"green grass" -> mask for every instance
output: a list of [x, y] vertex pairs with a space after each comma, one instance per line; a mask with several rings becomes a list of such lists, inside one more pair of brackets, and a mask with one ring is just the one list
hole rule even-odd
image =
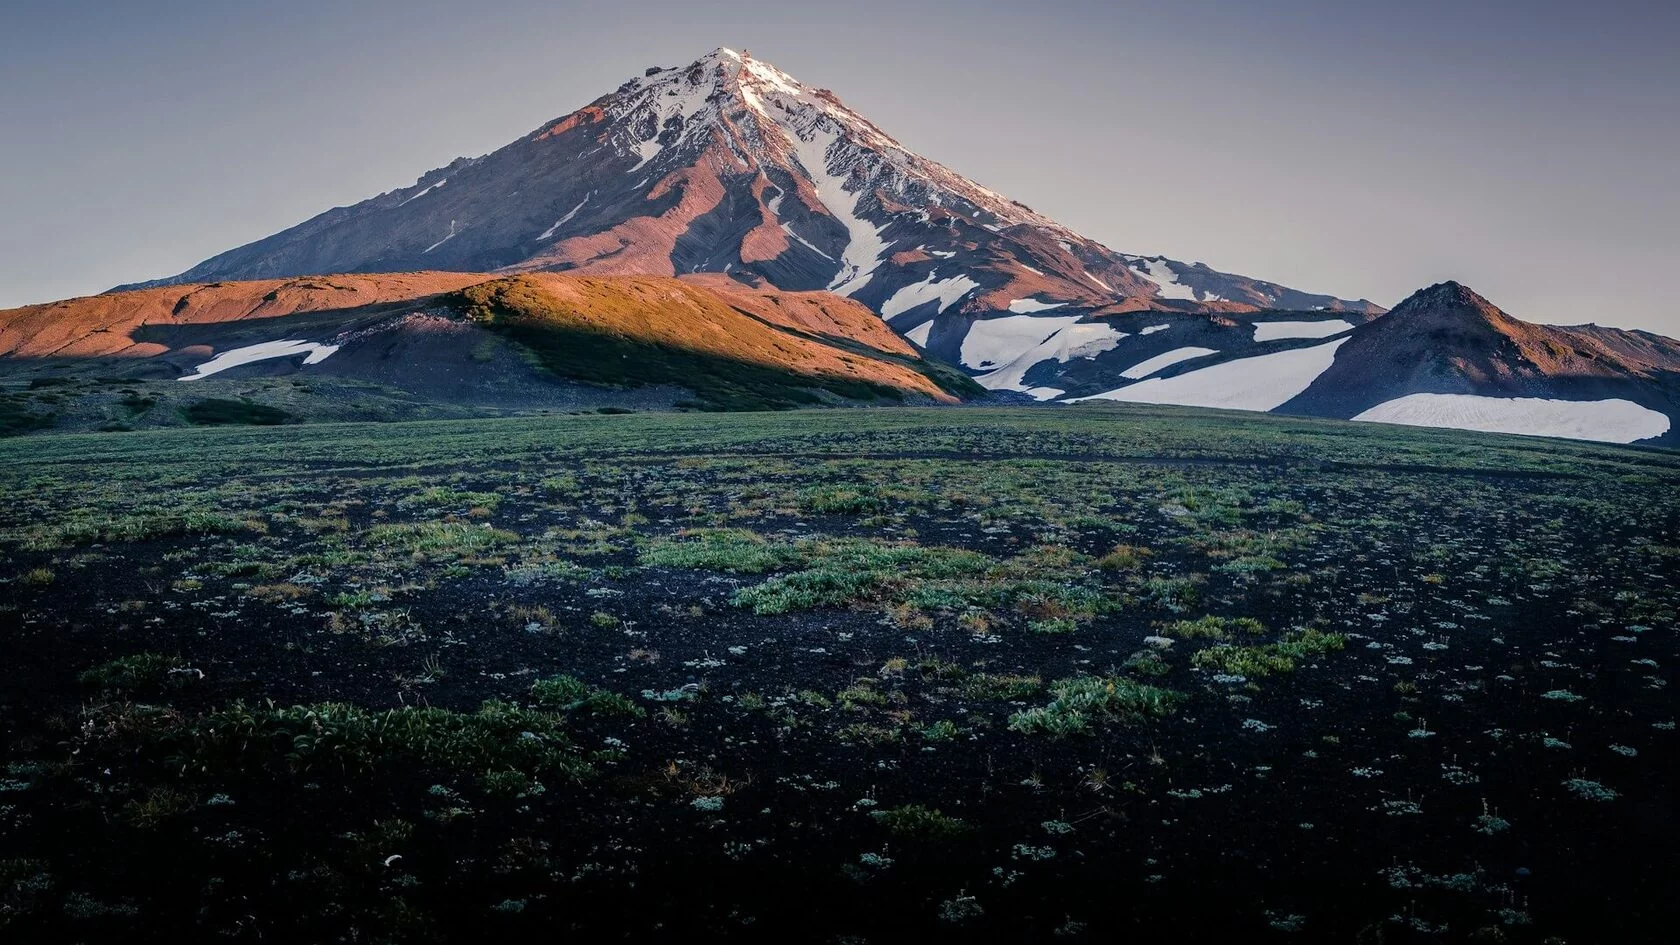
[[918, 582], [985, 573], [993, 563], [986, 555], [964, 550], [878, 542], [858, 539], [835, 539], [801, 544], [800, 552], [806, 568], [736, 592], [731, 602], [762, 615], [837, 606], [891, 597], [894, 590]]
[[674, 538], [656, 538], [640, 555], [640, 563], [646, 566], [712, 570], [749, 574], [761, 574], [787, 566], [802, 559], [799, 553], [791, 544], [773, 542], [749, 530], [736, 528], [699, 528], [684, 531]]
[[1044, 686], [1042, 678], [1036, 675], [1014, 674], [995, 674], [979, 673], [963, 679], [957, 688], [965, 698], [979, 700], [1011, 701], [1029, 698], [1043, 692]]
[[871, 487], [833, 485], [816, 487], [806, 490], [800, 497], [800, 507], [808, 511], [827, 514], [860, 514], [878, 512], [886, 506], [886, 501], [875, 493]]
[[379, 525], [367, 530], [366, 539], [369, 544], [403, 551], [433, 555], [467, 555], [491, 551], [517, 542], [520, 538], [516, 533], [480, 524], [449, 522], [424, 522]]
[[1003, 561], [969, 550], [852, 538], [815, 538], [775, 542], [743, 529], [692, 529], [673, 538], [656, 539], [640, 553], [643, 565], [716, 570], [747, 574], [787, 571], [759, 584], [736, 591], [731, 602], [762, 615], [866, 603], [904, 603], [915, 609], [955, 612], [973, 608], [1011, 608], [1033, 623], [1039, 632], [1062, 633], [1074, 628], [1074, 621], [1112, 610], [1117, 603], [1096, 586], [1067, 578], [1085, 569], [1086, 559], [1065, 549], [1041, 545]]
[[519, 771], [529, 776], [555, 775], [575, 780], [591, 774], [592, 768], [573, 746], [562, 716], [488, 700], [476, 712], [465, 713], [439, 708], [405, 707], [381, 711], [337, 703], [287, 707], [234, 705], [204, 717], [183, 730], [165, 735], [180, 742], [179, 751], [187, 769], [244, 777], [263, 771], [302, 773], [352, 772], [406, 765], [432, 771], [455, 772]]
[[[884, 902], [1034, 901], [1073, 872], [1114, 869], [1117, 883], [1138, 880], [1138, 864], [1193, 833], [1217, 854], [1230, 811], [1291, 791], [1323, 834], [1363, 823], [1373, 802], [1414, 797], [1455, 841], [1482, 843], [1471, 828], [1479, 801], [1520, 825], [1568, 795], [1566, 777], [1601, 779], [1626, 793], [1612, 808], [1651, 804], [1660, 701], [1641, 697], [1673, 618], [1677, 456], [1660, 452], [1161, 409], [815, 411], [731, 416], [561, 417], [425, 424], [142, 431], [0, 442], [1, 612], [22, 632], [18, 664], [52, 671], [59, 649], [89, 653], [20, 718], [18, 762], [0, 774], [22, 850], [47, 859], [58, 884], [41, 915], [63, 921], [69, 891], [159, 916], [273, 914], [273, 902], [317, 902], [331, 919], [352, 902], [383, 910], [392, 890], [479, 923], [499, 902], [528, 902], [527, 912], [574, 923], [589, 887], [548, 899], [592, 861], [608, 879], [678, 875], [677, 866], [763, 879], [765, 869], [804, 868], [779, 834], [759, 850], [763, 809], [795, 814], [820, 851], [797, 888], [820, 888], [871, 856], [859, 911]], [[1386, 764], [1380, 783], [1346, 771], [1424, 745], [1480, 776], [1448, 805], [1438, 766]], [[1588, 690], [1579, 669], [1614, 635], [1637, 639], [1616, 685]], [[1540, 745], [1530, 711], [1625, 722], [1572, 735], [1573, 753]], [[1540, 755], [1557, 771], [1515, 781], [1459, 742], [1505, 729], [1497, 765], [1531, 764]], [[1361, 627], [1418, 657], [1421, 668], [1386, 661], [1384, 651], [1333, 654], [1347, 643], [1329, 628]], [[208, 674], [177, 693], [174, 660], [148, 653], [74, 672], [107, 657], [147, 649], [179, 655]], [[1241, 719], [1278, 726], [1278, 735], [1240, 739], [1240, 759], [1217, 739]], [[337, 698], [360, 706], [226, 706], [226, 700]], [[1436, 717], [1445, 694], [1488, 719], [1467, 728]], [[951, 872], [922, 872], [948, 850], [918, 838], [961, 838]], [[487, 495], [501, 498], [492, 522], [454, 521]], [[1267, 554], [1288, 568], [1242, 573], [1222, 566]], [[1487, 689], [1464, 688], [1463, 659], [1489, 665]], [[1525, 654], [1484, 646], [1490, 633], [1522, 633]], [[1592, 699], [1572, 707], [1533, 694], [1567, 687]], [[1264, 784], [1225, 771], [1264, 763]], [[355, 929], [386, 928], [373, 912], [354, 914]], [[1145, 634], [1178, 637], [1176, 646], [1143, 647]], [[163, 909], [145, 886], [179, 892]], [[723, 798], [698, 818], [691, 798]]]
[[1185, 640], [1202, 639], [1227, 640], [1234, 634], [1253, 636], [1265, 633], [1267, 628], [1257, 620], [1245, 617], [1231, 618], [1210, 615], [1194, 620], [1181, 620], [1170, 623], [1161, 628], [1160, 635]]
[[1044, 706], [1011, 714], [1008, 725], [1011, 730], [1030, 735], [1042, 734], [1057, 737], [1091, 733], [1096, 725], [1106, 722], [1136, 722], [1171, 715], [1184, 699], [1183, 693], [1139, 683], [1129, 679], [1081, 676], [1057, 681], [1051, 687], [1052, 700]]
[[967, 835], [973, 828], [961, 819], [944, 814], [939, 810], [919, 804], [907, 804], [873, 812], [871, 816], [895, 837], [914, 840], [949, 840]]
[[587, 715], [641, 717], [646, 711], [623, 695], [590, 685], [570, 675], [560, 675], [536, 681], [531, 688], [531, 697], [538, 706], [546, 710], [562, 712], [579, 712]]
[[181, 409], [180, 414], [188, 423], [201, 426], [222, 425], [279, 425], [293, 419], [292, 415], [281, 409], [248, 401], [212, 398], [196, 402]]
[[445, 487], [432, 487], [404, 501], [407, 505], [426, 508], [458, 508], [463, 509], [479, 507], [494, 511], [500, 503], [502, 498], [498, 493], [461, 490]]
[[1296, 669], [1298, 661], [1304, 658], [1342, 650], [1346, 644], [1343, 635], [1307, 629], [1292, 633], [1279, 642], [1245, 646], [1221, 645], [1199, 650], [1191, 656], [1192, 665], [1198, 668], [1247, 677], [1259, 677], [1292, 672]]
[[155, 653], [140, 653], [114, 659], [81, 673], [79, 679], [85, 685], [102, 690], [116, 692], [135, 692], [160, 690], [171, 681], [171, 670], [181, 665], [177, 659]]
[[238, 533], [252, 528], [249, 521], [206, 510], [180, 512], [146, 512], [94, 518], [77, 517], [54, 525], [32, 529], [24, 539], [25, 547], [36, 550], [49, 550], [80, 545], [151, 541], [179, 537]]
[[51, 427], [54, 419], [52, 414], [40, 412], [29, 409], [30, 399], [20, 394], [0, 394], [0, 437], [15, 436]]

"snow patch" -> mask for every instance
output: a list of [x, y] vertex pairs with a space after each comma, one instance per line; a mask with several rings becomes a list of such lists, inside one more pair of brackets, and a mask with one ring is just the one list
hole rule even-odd
[[449, 233], [442, 239], [431, 245], [421, 252], [425, 255], [436, 249], [457, 235], [456, 221], [451, 220]]
[[563, 225], [571, 220], [588, 202], [593, 193], [592, 191], [577, 205], [559, 219], [539, 236], [537, 240], [545, 240], [549, 238]]
[[1024, 314], [1055, 309], [1065, 307], [1068, 303], [1064, 302], [1052, 303], [1043, 302], [1032, 298], [1012, 300], [1007, 307], [1010, 312], [1018, 314]]
[[919, 346], [925, 348], [928, 344], [931, 330], [934, 320], [930, 319], [905, 332], [904, 336]]
[[938, 312], [942, 313], [964, 295], [980, 286], [966, 274], [935, 281], [936, 270], [923, 281], [903, 286], [879, 307], [882, 318], [890, 318], [933, 300], [939, 300]]
[[1023, 353], [1046, 341], [1060, 331], [1078, 321], [1079, 316], [1062, 316], [1040, 317], [1017, 315], [1001, 318], [978, 320], [972, 323], [962, 342], [960, 361], [966, 366], [978, 369], [994, 368], [1010, 362]]
[[1352, 329], [1355, 325], [1343, 319], [1334, 319], [1319, 321], [1275, 321], [1254, 323], [1254, 334], [1253, 341], [1258, 342], [1286, 339], [1309, 338], [1323, 338]]
[[1158, 286], [1158, 296], [1165, 299], [1197, 300], [1193, 289], [1178, 282], [1178, 275], [1164, 258], [1136, 260], [1131, 266], [1133, 270]]
[[236, 366], [263, 360], [306, 354], [303, 364], [307, 365], [319, 363], [339, 350], [340, 346], [323, 344], [300, 340], [279, 340], [242, 347], [222, 352], [209, 361], [197, 366], [194, 374], [182, 376], [177, 380], [184, 381], [199, 380]]
[[[1076, 317], [1029, 317], [1024, 320], [1045, 323], [1062, 322], [1048, 336], [1015, 354], [1007, 363], [975, 379], [982, 386], [993, 390], [1044, 391], [1052, 388], [1027, 388], [1023, 377], [1033, 366], [1053, 359], [1061, 363], [1076, 359], [1090, 359], [1115, 348], [1128, 334], [1116, 330], [1106, 322], [1079, 322]], [[964, 339], [964, 352], [966, 356], [969, 339]], [[990, 322], [976, 322], [974, 328]], [[1053, 396], [1060, 396], [1064, 391], [1057, 390]], [[996, 319], [991, 321], [1009, 321], [1013, 319]]]
[[1083, 273], [1088, 279], [1101, 288], [1111, 293], [1116, 291], [1110, 285], [1089, 272]]
[[1122, 377], [1135, 380], [1144, 378], [1171, 365], [1187, 360], [1218, 353], [1217, 349], [1198, 347], [1181, 347], [1147, 359], [1121, 372]]
[[1166, 330], [1172, 326], [1168, 323], [1162, 323], [1145, 327], [1139, 331], [1139, 336], [1146, 336], [1159, 331]]
[[641, 106], [652, 110], [655, 137], [645, 141], [633, 142], [631, 146], [641, 159], [627, 173], [633, 172], [646, 165], [660, 154], [664, 147], [657, 136], [674, 117], [682, 120], [682, 137], [687, 138], [692, 128], [698, 124], [697, 117], [710, 107], [709, 101], [717, 87], [715, 80], [691, 84], [685, 72], [659, 74], [664, 77], [647, 90], [647, 99]]
[[840, 138], [839, 133], [822, 127], [820, 123], [809, 130], [809, 140], [789, 129], [788, 135], [800, 164], [808, 172], [819, 198], [831, 215], [847, 228], [850, 238], [842, 254], [840, 270], [828, 287], [830, 291], [849, 296], [863, 287], [874, 274], [887, 247], [879, 233], [886, 227], [873, 225], [859, 215], [857, 208], [867, 194], [866, 188], [855, 195], [844, 190], [850, 175], [830, 173], [827, 155]]
[[404, 200], [399, 206], [403, 206], [447, 184], [448, 178], [443, 178], [428, 186], [424, 189]]
[[1326, 344], [1229, 361], [1169, 378], [1147, 380], [1080, 400], [1102, 399], [1143, 403], [1184, 405], [1258, 411], [1271, 411], [1301, 393], [1333, 363], [1335, 352], [1348, 339], [1342, 338]]
[[1352, 420], [1417, 426], [1438, 427], [1619, 443], [1629, 443], [1662, 435], [1670, 429], [1670, 417], [1624, 399], [1577, 401], [1536, 398], [1507, 398], [1459, 394], [1414, 393], [1379, 404], [1357, 415]]

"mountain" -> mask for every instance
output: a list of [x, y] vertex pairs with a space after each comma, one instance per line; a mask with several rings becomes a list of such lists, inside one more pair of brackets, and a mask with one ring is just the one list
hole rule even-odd
[[0, 395], [0, 433], [50, 426], [62, 429], [178, 424], [201, 402], [243, 403], [302, 419], [403, 419], [542, 409], [757, 409], [847, 403], [951, 403], [981, 390], [959, 372], [928, 361], [861, 304], [824, 292], [789, 292], [724, 276], [653, 277], [531, 273], [512, 275], [426, 272], [350, 275], [167, 286], [0, 311], [0, 380], [25, 388]]
[[1418, 291], [1386, 315], [1349, 333], [1332, 364], [1298, 395], [1280, 407], [1280, 412], [1576, 437], [1620, 441], [1677, 442], [1671, 418], [1680, 417], [1680, 342], [1656, 334], [1589, 325], [1565, 327], [1531, 324], [1509, 315], [1464, 285], [1449, 281]]
[[[1274, 311], [1204, 315], [1152, 312], [1068, 319], [1043, 341], [980, 380], [998, 376], [1044, 400], [1175, 404], [1619, 442], [1679, 443], [1671, 418], [1680, 417], [1680, 342], [1645, 332], [1586, 326], [1564, 328], [1528, 323], [1507, 314], [1461, 284], [1450, 282], [1423, 289], [1386, 314], [1366, 319]], [[969, 367], [988, 354], [970, 338], [961, 354]]]
[[1059, 310], [1058, 315], [1143, 308], [1238, 312], [1272, 308], [1379, 313], [1375, 304], [1308, 293], [1182, 261], [1115, 252], [906, 148], [827, 90], [809, 88], [768, 63], [720, 48], [684, 67], [652, 69], [582, 108], [482, 158], [462, 159], [422, 176], [414, 185], [322, 214], [291, 229], [211, 258], [180, 275], [144, 285], [421, 269], [510, 272], [548, 270], [598, 274], [749, 273], [785, 290], [827, 290], [855, 299], [934, 351], [954, 350], [975, 320]]
[[[272, 313], [320, 287], [387, 272], [359, 303], [370, 318], [386, 303], [416, 306], [421, 283], [449, 296], [450, 331], [489, 332], [520, 345], [522, 368], [598, 384], [680, 385], [710, 406], [789, 406], [783, 381], [717, 386], [719, 364], [740, 364], [794, 378], [806, 395], [848, 401], [877, 399], [883, 392], [938, 401], [988, 388], [997, 398], [1063, 403], [1102, 400], [1193, 405], [1638, 442], [1674, 443], [1680, 344], [1656, 335], [1593, 327], [1559, 328], [1522, 323], [1456, 283], [1430, 287], [1388, 313], [1374, 303], [1316, 295], [1178, 260], [1116, 252], [906, 149], [827, 90], [811, 88], [750, 55], [721, 48], [684, 67], [655, 69], [493, 153], [452, 163], [394, 190], [217, 256], [144, 291], [191, 282], [210, 299], [223, 280], [292, 280], [253, 312]], [[65, 353], [161, 343], [154, 338], [84, 337], [36, 318], [32, 349]], [[605, 332], [632, 346], [553, 344], [554, 337], [599, 339]], [[882, 389], [847, 389], [841, 379], [864, 376]], [[477, 403], [470, 383], [449, 399]], [[188, 354], [178, 348], [163, 360], [185, 366]], [[436, 354], [457, 365], [459, 345]], [[334, 369], [357, 362], [334, 354]], [[937, 364], [957, 365], [971, 382]]]

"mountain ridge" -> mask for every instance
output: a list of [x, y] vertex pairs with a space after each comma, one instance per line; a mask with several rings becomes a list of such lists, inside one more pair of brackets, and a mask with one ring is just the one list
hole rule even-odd
[[[563, 273], [583, 278], [707, 280], [715, 293], [761, 284], [781, 293], [822, 293], [877, 315], [885, 333], [908, 340], [914, 352], [955, 366], [996, 397], [1054, 402], [1109, 400], [1287, 412], [1357, 419], [1482, 424], [1512, 432], [1672, 442], [1671, 416], [1680, 416], [1680, 343], [1651, 334], [1588, 326], [1536, 326], [1512, 317], [1459, 281], [1420, 289], [1389, 312], [1370, 302], [1315, 294], [1170, 258], [1117, 252], [906, 148], [830, 91], [805, 85], [769, 63], [721, 47], [685, 66], [652, 69], [495, 151], [429, 171], [411, 185], [341, 207], [147, 285], [257, 278], [342, 278], [346, 274], [422, 270], [484, 273], [483, 278]], [[848, 314], [844, 345], [863, 331]], [[816, 323], [826, 301], [804, 300]]]
[[951, 404], [980, 390], [960, 372], [931, 362], [859, 303], [824, 292], [795, 293], [720, 276], [590, 276], [562, 273], [491, 274], [426, 272], [298, 277], [294, 279], [184, 284], [0, 310], [0, 430], [127, 428], [170, 424], [206, 395], [222, 395], [310, 420], [416, 419], [564, 409], [761, 409], [871, 403]]
[[661, 274], [750, 269], [786, 290], [828, 288], [882, 311], [901, 291], [921, 283], [941, 283], [948, 300], [934, 307], [895, 305], [895, 327], [903, 329], [952, 307], [974, 314], [1006, 310], [1017, 298], [1096, 307], [1138, 297], [1251, 307], [1381, 311], [1373, 302], [1334, 299], [1159, 256], [1119, 254], [906, 148], [828, 91], [806, 86], [769, 64], [721, 47], [687, 66], [652, 70], [498, 150], [425, 173], [414, 184], [326, 212], [287, 230], [211, 258], [179, 275], [118, 290], [169, 282], [433, 268], [491, 271], [544, 269]]

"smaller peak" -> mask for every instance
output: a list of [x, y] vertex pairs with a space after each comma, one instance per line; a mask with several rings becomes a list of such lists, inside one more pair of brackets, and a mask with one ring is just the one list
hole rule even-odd
[[1410, 299], [1426, 300], [1437, 303], [1448, 302], [1481, 306], [1492, 306], [1488, 300], [1468, 287], [1454, 280], [1448, 280], [1427, 287], [1413, 294]]
[[1478, 317], [1484, 320], [1497, 321], [1510, 317], [1487, 299], [1461, 283], [1449, 280], [1419, 290], [1396, 305], [1389, 314], [1415, 317], [1429, 314], [1438, 315], [1447, 314], [1456, 317]]

